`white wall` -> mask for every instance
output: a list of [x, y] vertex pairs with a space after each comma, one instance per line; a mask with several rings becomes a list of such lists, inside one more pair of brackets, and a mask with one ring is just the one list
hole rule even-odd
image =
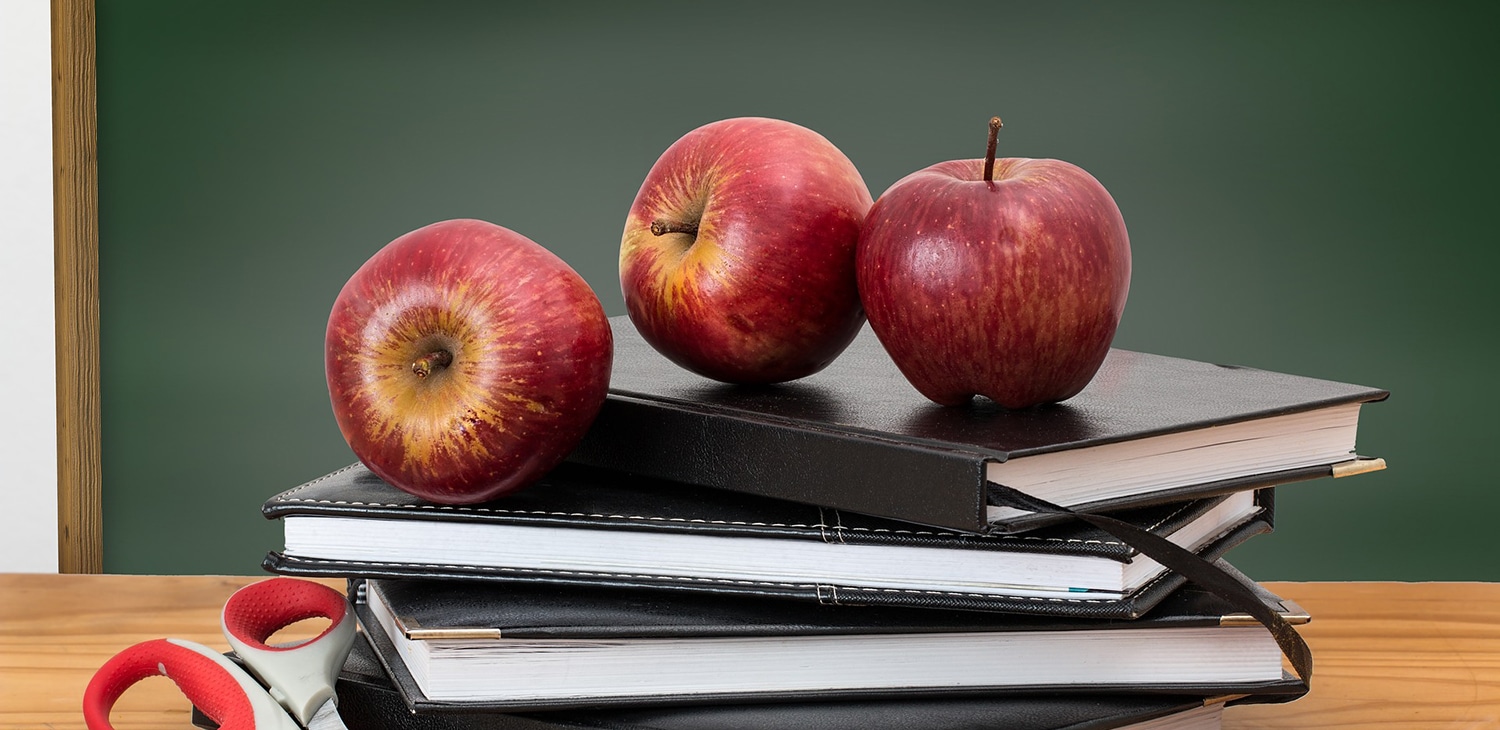
[[[0, 455], [0, 572], [55, 572], [57, 568], [57, 503], [54, 327], [50, 53], [50, 8], [48, 0], [0, 0], [0, 347]], [[19, 352], [28, 358], [23, 367], [17, 362]]]

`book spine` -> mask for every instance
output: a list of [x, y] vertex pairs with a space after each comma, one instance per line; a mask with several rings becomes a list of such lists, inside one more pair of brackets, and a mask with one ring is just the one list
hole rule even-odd
[[670, 404], [611, 394], [584, 440], [568, 458], [576, 463], [646, 476], [800, 502], [974, 533], [985, 532], [985, 457], [855, 435], [702, 412]]

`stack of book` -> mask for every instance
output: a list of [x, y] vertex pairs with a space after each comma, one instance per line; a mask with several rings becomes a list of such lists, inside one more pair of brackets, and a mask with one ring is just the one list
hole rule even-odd
[[1275, 485], [1383, 468], [1353, 451], [1361, 405], [1387, 396], [1381, 389], [1115, 350], [1086, 391], [1063, 404], [1015, 413], [988, 407], [940, 408], [908, 386], [868, 330], [826, 371], [794, 383], [762, 388], [731, 387], [702, 380], [657, 355], [624, 319], [616, 319], [612, 393], [588, 437], [564, 465], [526, 491], [482, 505], [436, 505], [402, 493], [357, 464], [275, 496], [263, 510], [283, 525], [286, 547], [267, 556], [265, 567], [281, 574], [347, 577], [367, 641], [352, 654], [339, 687], [345, 721], [391, 727], [774, 728], [1213, 728], [1225, 703], [1287, 701], [1305, 693], [1309, 659], [1289, 625], [1308, 620], [1300, 608], [1265, 591], [1220, 559], [1230, 548], [1273, 527]]

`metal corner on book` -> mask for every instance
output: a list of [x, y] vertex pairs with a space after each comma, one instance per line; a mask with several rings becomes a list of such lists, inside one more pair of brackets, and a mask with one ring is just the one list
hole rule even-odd
[[1387, 467], [1384, 458], [1357, 458], [1353, 460], [1332, 465], [1331, 470], [1333, 478], [1339, 478], [1383, 470]]
[[[1285, 599], [1281, 599], [1278, 612], [1287, 623], [1293, 625], [1301, 625], [1311, 622], [1311, 615], [1299, 605], [1292, 601]], [[1231, 613], [1221, 616], [1219, 625], [1223, 627], [1255, 627], [1263, 625], [1258, 620], [1247, 613]]]
[[1282, 608], [1281, 613], [1283, 617], [1289, 624], [1296, 625], [1306, 624], [1311, 622], [1312, 618], [1309, 612], [1297, 603], [1291, 600], [1283, 598], [1281, 600]]
[[1223, 627], [1253, 627], [1261, 625], [1259, 621], [1247, 613], [1235, 613], [1221, 616], [1219, 625]]
[[468, 628], [410, 629], [404, 632], [407, 639], [422, 641], [454, 639], [463, 640], [497, 640], [502, 638], [500, 629], [475, 627]]

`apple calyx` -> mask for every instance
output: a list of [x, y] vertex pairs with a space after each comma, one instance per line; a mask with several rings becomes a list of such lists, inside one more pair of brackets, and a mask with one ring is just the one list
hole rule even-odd
[[438, 349], [419, 358], [411, 364], [411, 371], [419, 378], [426, 378], [436, 369], [446, 368], [453, 362], [453, 355], [445, 349]]
[[987, 149], [983, 171], [983, 181], [987, 183], [993, 182], [993, 172], [997, 147], [998, 133], [1002, 126], [1001, 118], [994, 116], [989, 120], [989, 127]]
[[650, 228], [653, 235], [658, 237], [669, 233], [684, 233], [690, 235], [696, 236], [699, 229], [698, 223], [694, 222], [683, 223], [664, 219], [657, 219], [652, 222]]

